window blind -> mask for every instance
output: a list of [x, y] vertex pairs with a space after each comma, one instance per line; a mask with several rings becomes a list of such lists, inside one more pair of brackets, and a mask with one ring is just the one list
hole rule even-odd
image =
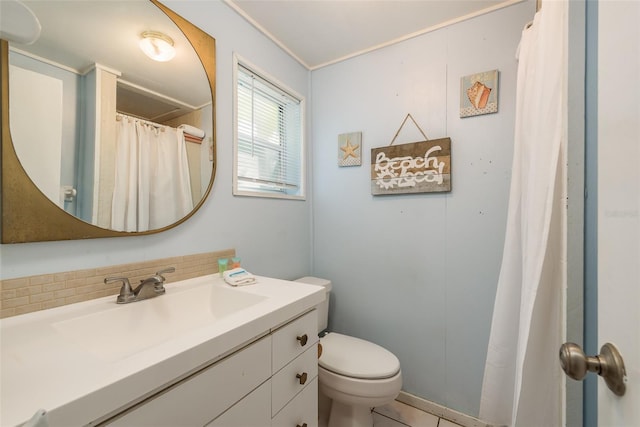
[[302, 179], [302, 122], [301, 101], [238, 62], [237, 83], [237, 104], [236, 176], [234, 190], [235, 194], [285, 196], [303, 196]]

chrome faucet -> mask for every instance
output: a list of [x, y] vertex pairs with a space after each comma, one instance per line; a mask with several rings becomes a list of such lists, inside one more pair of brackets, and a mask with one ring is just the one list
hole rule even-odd
[[122, 304], [139, 301], [155, 297], [165, 293], [164, 283], [166, 279], [163, 274], [172, 272], [176, 272], [174, 266], [155, 273], [155, 275], [149, 278], [140, 281], [140, 284], [133, 290], [128, 278], [124, 277], [108, 277], [104, 279], [104, 284], [115, 282], [122, 282], [122, 286], [119, 294], [117, 298], [117, 303]]
[[108, 277], [104, 279], [104, 284], [120, 281], [118, 282], [122, 282], [122, 286], [120, 290], [120, 293], [117, 298], [117, 303], [122, 304], [132, 302], [135, 300], [135, 296], [133, 292], [128, 278], [124, 277]]

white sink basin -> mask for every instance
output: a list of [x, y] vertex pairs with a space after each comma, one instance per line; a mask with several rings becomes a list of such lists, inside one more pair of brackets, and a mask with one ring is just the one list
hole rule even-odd
[[127, 357], [186, 333], [213, 323], [265, 300], [264, 296], [241, 292], [235, 289], [212, 286], [201, 286], [193, 289], [177, 290], [167, 287], [166, 294], [147, 300], [120, 305], [115, 303], [115, 295], [113, 299], [113, 304], [98, 312], [54, 323], [53, 327], [62, 336], [100, 359], [114, 361]]

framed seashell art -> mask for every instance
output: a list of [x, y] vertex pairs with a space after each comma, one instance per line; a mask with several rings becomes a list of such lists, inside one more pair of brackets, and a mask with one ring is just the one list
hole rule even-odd
[[461, 78], [460, 103], [460, 118], [495, 113], [498, 111], [498, 69], [469, 75]]

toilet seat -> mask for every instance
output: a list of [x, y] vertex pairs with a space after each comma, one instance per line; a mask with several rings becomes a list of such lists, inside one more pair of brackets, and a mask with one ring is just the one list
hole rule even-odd
[[319, 366], [330, 372], [352, 378], [374, 380], [395, 377], [400, 371], [400, 364], [398, 359], [393, 353], [378, 345], [368, 341], [334, 332], [326, 335], [320, 340], [323, 348], [322, 355], [319, 360]]

